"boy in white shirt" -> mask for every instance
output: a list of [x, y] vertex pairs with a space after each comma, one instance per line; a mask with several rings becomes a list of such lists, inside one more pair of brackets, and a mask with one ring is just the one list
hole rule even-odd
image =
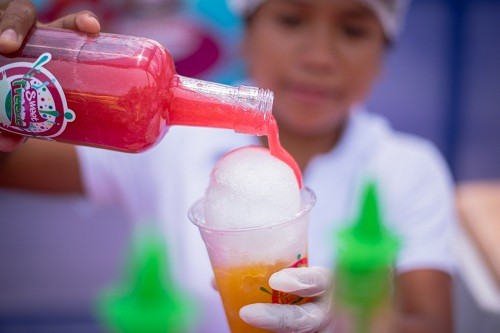
[[[396, 316], [390, 327], [390, 332], [451, 332], [451, 262], [449, 244], [454, 221], [453, 186], [446, 164], [433, 146], [422, 139], [396, 132], [379, 116], [369, 113], [360, 106], [378, 75], [389, 44], [396, 41], [407, 1], [357, 0], [257, 0], [253, 1], [231, 1], [232, 6], [245, 20], [245, 33], [242, 43], [243, 54], [247, 61], [249, 76], [255, 85], [272, 90], [275, 95], [273, 113], [279, 125], [281, 142], [297, 161], [303, 172], [305, 184], [316, 193], [318, 200], [311, 213], [309, 237], [309, 268], [281, 271], [273, 277], [273, 288], [317, 297], [316, 301], [302, 305], [255, 304], [245, 307], [240, 314], [249, 324], [280, 332], [303, 332], [332, 331], [335, 310], [325, 299], [331, 294], [331, 268], [335, 259], [331, 234], [356, 213], [359, 183], [367, 173], [374, 176], [379, 186], [388, 226], [402, 237], [403, 247], [397, 262], [394, 309]], [[173, 128], [158, 146], [143, 154], [133, 155], [81, 147], [71, 147], [32, 139], [4, 158], [0, 171], [0, 186], [28, 188], [40, 191], [63, 191], [83, 194], [98, 204], [114, 204], [123, 206], [134, 220], [153, 218], [163, 224], [173, 259], [172, 264], [179, 281], [204, 303], [204, 308], [212, 318], [224, 318], [216, 293], [209, 287], [211, 268], [204, 246], [195, 227], [187, 222], [186, 213], [189, 206], [203, 194], [211, 168], [219, 157], [227, 151], [249, 144], [267, 144], [259, 138], [235, 134], [222, 130], [191, 128]], [[33, 6], [24, 0], [15, 0], [9, 6], [0, 23], [0, 32], [14, 26], [18, 34], [11, 44], [0, 35], [0, 51], [14, 51], [35, 19]], [[66, 161], [64, 177], [51, 167], [43, 178], [32, 179], [24, 172], [22, 180], [15, 174], [16, 166], [35, 162], [40, 155], [52, 157], [46, 163]], [[81, 12], [61, 19], [52, 25], [89, 32], [99, 31], [99, 25], [91, 13]], [[224, 332], [227, 328], [222, 320], [207, 320], [201, 331]], [[19, 140], [1, 134], [0, 149], [7, 151], [14, 149]], [[15, 20], [8, 19], [16, 12], [23, 13]], [[43, 149], [48, 154], [32, 154]]]

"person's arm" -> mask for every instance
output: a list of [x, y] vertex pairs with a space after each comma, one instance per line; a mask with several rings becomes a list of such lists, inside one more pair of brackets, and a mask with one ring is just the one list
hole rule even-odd
[[7, 188], [42, 192], [49, 193], [78, 193], [83, 194], [84, 191], [81, 179], [79, 165], [75, 147], [71, 145], [54, 142], [35, 139], [30, 139], [13, 152], [9, 153], [0, 153], [0, 188]]
[[391, 332], [418, 333], [448, 333], [453, 332], [452, 307], [452, 294], [451, 277], [444, 272], [435, 270], [426, 270], [422, 269], [404, 273], [397, 277], [396, 284], [396, 313], [394, 325]]
[[403, 141], [386, 149], [391, 149], [386, 156], [399, 156], [395, 158], [386, 158], [379, 167], [392, 172], [384, 172], [384, 184], [393, 184], [393, 187], [386, 186], [385, 197], [386, 216], [393, 222], [393, 230], [402, 237], [402, 245], [396, 265], [398, 271], [395, 288], [395, 308], [397, 314], [393, 332], [413, 333], [418, 332], [432, 333], [437, 332], [447, 333], [453, 331], [453, 318], [452, 275], [454, 264], [454, 259], [452, 251], [452, 244], [454, 229], [457, 222], [454, 203], [454, 184], [447, 163], [435, 146], [425, 141]]

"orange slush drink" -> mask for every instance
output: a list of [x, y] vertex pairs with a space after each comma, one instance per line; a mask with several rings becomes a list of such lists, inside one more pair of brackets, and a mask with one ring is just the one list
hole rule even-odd
[[290, 264], [289, 262], [279, 261], [273, 264], [259, 263], [230, 267], [213, 267], [215, 276], [230, 328], [233, 333], [244, 332], [252, 333], [265, 332], [270, 331], [256, 328], [245, 323], [239, 316], [239, 310], [245, 305], [256, 303], [302, 304], [308, 300], [296, 295], [280, 292], [272, 289], [268, 283], [270, 276], [275, 272], [288, 267], [300, 267], [307, 266], [307, 258], [297, 254], [297, 262]]
[[239, 310], [245, 305], [256, 303], [280, 303], [305, 302], [295, 295], [285, 294], [271, 289], [268, 283], [269, 277], [275, 272], [288, 267], [294, 267], [307, 266], [307, 231], [309, 219], [309, 213], [315, 202], [315, 194], [310, 190], [305, 188], [300, 191], [300, 212], [293, 217], [257, 227], [240, 228], [236, 227], [215, 227], [206, 222], [204, 199], [200, 200], [193, 205], [189, 213], [190, 220], [198, 227], [208, 252], [226, 314], [232, 333], [265, 332], [244, 323], [239, 316]]

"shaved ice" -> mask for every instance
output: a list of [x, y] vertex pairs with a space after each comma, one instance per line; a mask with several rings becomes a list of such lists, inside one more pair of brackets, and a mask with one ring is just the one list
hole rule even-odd
[[268, 149], [256, 146], [248, 146], [231, 151], [222, 157], [216, 164], [211, 173], [209, 185], [205, 193], [204, 208], [206, 225], [218, 228], [247, 228], [261, 226], [291, 218], [298, 214], [301, 208], [301, 199], [300, 190], [295, 174], [289, 165], [272, 155]]

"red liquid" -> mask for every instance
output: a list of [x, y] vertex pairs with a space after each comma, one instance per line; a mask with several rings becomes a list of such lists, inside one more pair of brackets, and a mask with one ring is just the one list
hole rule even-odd
[[[268, 123], [263, 122], [259, 115], [240, 108], [235, 108], [234, 105], [220, 103], [220, 101], [208, 99], [201, 95], [191, 91], [174, 88], [172, 90], [174, 93], [172, 104], [175, 106], [170, 113], [169, 123], [172, 125], [206, 126], [220, 128], [228, 128], [235, 129], [240, 132], [249, 133], [256, 135], [267, 135], [270, 150], [272, 155], [278, 158], [290, 166], [294, 172], [300, 188], [302, 188], [302, 177], [300, 168], [294, 159], [282, 146], [279, 139], [279, 131], [275, 118], [271, 115]], [[237, 118], [240, 125], [239, 129], [234, 127]]]
[[229, 104], [222, 99], [211, 98], [193, 91], [185, 89], [181, 86], [174, 83], [172, 88], [171, 105], [169, 116], [169, 125], [175, 125], [198, 126], [233, 129], [237, 132], [258, 135], [267, 135], [269, 118], [263, 119], [261, 114], [255, 112], [242, 106], [237, 107], [233, 104]]
[[[161, 46], [153, 41], [131, 37], [123, 39], [110, 35], [102, 34], [97, 38], [71, 32], [52, 29], [44, 29], [31, 35], [28, 44], [20, 52], [0, 58], [0, 67], [10, 62], [9, 57], [18, 57], [16, 61], [35, 63], [42, 53], [51, 53], [51, 60], [43, 65], [43, 69], [49, 72], [56, 79], [55, 83], [38, 73], [43, 81], [47, 82], [47, 89], [55, 100], [61, 99], [56, 84], [61, 85], [68, 109], [74, 113], [75, 117], [55, 139], [60, 141], [130, 152], [138, 152], [148, 149], [161, 139], [167, 130], [168, 104], [168, 90], [175, 72], [171, 58]], [[65, 111], [61, 103], [56, 104], [56, 111], [61, 115]], [[58, 118], [54, 127], [63, 122]], [[29, 131], [21, 134], [30, 135]]]
[[[29, 41], [20, 51], [13, 54], [0, 56], [0, 67], [14, 61], [28, 63], [4, 70], [3, 90], [9, 78], [23, 77], [31, 83], [31, 91], [54, 103], [49, 106], [45, 101], [36, 106], [35, 119], [21, 118], [26, 124], [17, 123], [13, 129], [0, 122], [0, 127], [20, 134], [35, 136], [29, 126], [31, 122], [43, 125], [39, 137], [53, 137], [59, 141], [129, 152], [141, 152], [151, 147], [161, 140], [170, 125], [181, 125], [226, 128], [243, 133], [268, 136], [271, 153], [285, 162], [294, 170], [298, 183], [302, 187], [301, 172], [296, 162], [280, 144], [276, 120], [271, 116], [265, 117], [232, 101], [206, 96], [201, 93], [182, 88], [179, 77], [176, 73], [172, 58], [160, 44], [148, 39], [107, 34], [101, 34], [95, 37], [58, 29], [37, 28], [30, 32]], [[58, 132], [66, 117], [74, 113], [62, 132]], [[40, 61], [42, 53], [50, 53], [50, 60]], [[27, 106], [27, 94], [23, 93], [23, 105]], [[9, 113], [12, 119], [18, 119], [6, 109], [5, 114]], [[42, 118], [49, 113], [54, 118]], [[16, 97], [12, 88], [12, 101]], [[62, 93], [57, 89], [62, 86]]]
[[220, 103], [220, 101], [207, 99], [203, 96], [191, 91], [176, 89], [175, 86], [172, 90], [176, 93], [173, 98], [173, 104], [175, 107], [170, 113], [169, 123], [172, 125], [184, 125], [205, 126], [221, 128], [234, 128], [234, 126], [227, 126], [235, 123], [235, 118], [240, 123], [247, 126], [238, 131], [258, 135], [267, 135], [270, 150], [272, 155], [278, 158], [290, 166], [294, 172], [300, 188], [302, 188], [302, 178], [301, 171], [295, 160], [282, 146], [279, 139], [279, 131], [275, 118], [271, 115], [268, 123], [263, 123], [261, 119], [254, 113], [236, 108], [232, 105]]
[[303, 185], [302, 180], [302, 176], [300, 168], [295, 160], [282, 146], [279, 139], [279, 135], [278, 126], [274, 117], [272, 117], [269, 124], [268, 141], [270, 150], [272, 155], [278, 158], [283, 161], [291, 167], [294, 172], [298, 182], [300, 189]]

